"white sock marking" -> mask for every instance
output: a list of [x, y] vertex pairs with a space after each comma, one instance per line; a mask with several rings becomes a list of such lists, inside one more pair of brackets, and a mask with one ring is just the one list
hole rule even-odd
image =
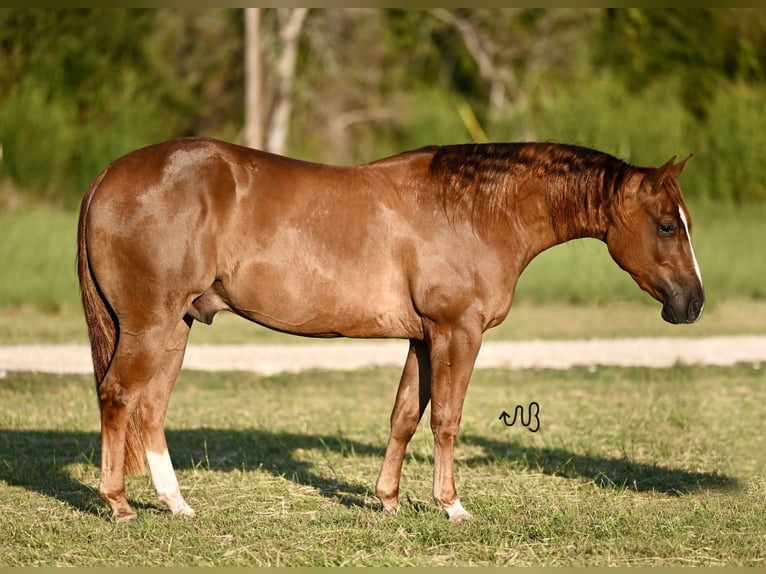
[[159, 500], [165, 503], [174, 515], [180, 513], [186, 516], [194, 516], [195, 512], [186, 502], [181, 494], [179, 484], [176, 477], [169, 454], [167, 450], [161, 453], [156, 453], [147, 449], [146, 455], [150, 470], [153, 484]]
[[465, 510], [458, 498], [454, 503], [447, 507], [445, 507], [446, 512], [450, 521], [456, 521], [470, 518], [470, 514]]

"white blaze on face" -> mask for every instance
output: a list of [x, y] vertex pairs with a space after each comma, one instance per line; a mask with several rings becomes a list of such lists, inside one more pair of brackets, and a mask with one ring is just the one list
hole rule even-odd
[[686, 235], [689, 242], [690, 253], [691, 253], [696, 274], [702, 286], [702, 281], [701, 274], [694, 251], [691, 240], [687, 219], [683, 209], [679, 205], [679, 215], [682, 223], [686, 232]]

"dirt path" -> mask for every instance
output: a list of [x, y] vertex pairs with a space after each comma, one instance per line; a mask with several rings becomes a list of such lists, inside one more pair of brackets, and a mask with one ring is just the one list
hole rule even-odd
[[[723, 336], [699, 338], [628, 338], [624, 339], [552, 340], [485, 342], [476, 363], [477, 368], [501, 367], [514, 368], [546, 368], [563, 369], [575, 366], [607, 365], [665, 367], [680, 362], [689, 364], [730, 365], [738, 363], [759, 364], [766, 361], [766, 336]], [[334, 341], [271, 345], [192, 345], [187, 351], [183, 368], [197, 370], [246, 370], [265, 374], [312, 369], [355, 369], [373, 366], [403, 366], [408, 344], [404, 341], [362, 341], [334, 340]], [[54, 373], [91, 373], [89, 347], [82, 345], [21, 345], [0, 347], [0, 377], [8, 371], [32, 371]]]

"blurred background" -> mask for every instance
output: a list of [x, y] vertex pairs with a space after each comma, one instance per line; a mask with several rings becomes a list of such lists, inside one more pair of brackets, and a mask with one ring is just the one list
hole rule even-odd
[[[551, 140], [595, 147], [638, 165], [660, 165], [673, 156], [695, 155], [680, 180], [695, 223], [695, 243], [712, 307], [725, 300], [742, 302], [742, 316], [751, 316], [766, 296], [763, 250], [766, 237], [766, 9], [428, 9], [283, 9], [0, 9], [0, 276], [0, 308], [59, 310], [79, 307], [74, 267], [75, 211], [88, 184], [108, 162], [138, 147], [178, 136], [207, 135], [314, 161], [342, 164], [362, 163], [422, 145], [490, 141]], [[599, 303], [625, 299], [648, 301], [600, 247], [555, 248], [534, 262], [519, 286], [519, 298], [534, 302]], [[751, 329], [766, 331], [757, 312]]]

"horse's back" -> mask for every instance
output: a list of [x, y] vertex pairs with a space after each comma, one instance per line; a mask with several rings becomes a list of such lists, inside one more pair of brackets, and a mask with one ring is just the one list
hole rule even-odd
[[300, 334], [366, 336], [412, 336], [420, 333], [420, 322], [412, 302], [411, 285], [414, 256], [420, 236], [416, 203], [412, 190], [402, 190], [401, 181], [412, 177], [411, 159], [396, 157], [365, 166], [343, 168], [301, 161], [214, 140], [197, 138], [176, 140], [136, 150], [111, 164], [94, 196], [87, 215], [89, 251], [103, 289], [119, 313], [135, 308], [136, 298], [146, 302], [175, 299], [173, 310], [199, 310], [200, 318], [208, 321], [218, 309], [228, 309], [271, 327]]

